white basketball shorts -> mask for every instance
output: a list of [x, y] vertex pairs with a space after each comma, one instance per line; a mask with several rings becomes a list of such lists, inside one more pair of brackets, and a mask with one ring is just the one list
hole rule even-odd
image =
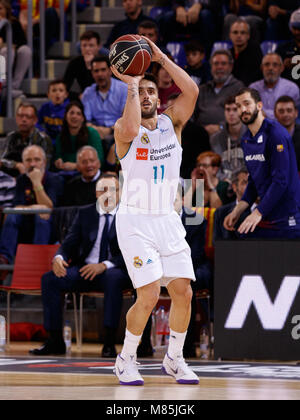
[[191, 256], [191, 251], [189, 246], [185, 239], [186, 232], [179, 216], [175, 211], [168, 215], [159, 215], [125, 214], [121, 211], [118, 211], [116, 217], [116, 226], [118, 241], [123, 256], [126, 264], [129, 275], [133, 283], [134, 288], [139, 288], [156, 281], [160, 280], [162, 286], [166, 286], [173, 280], [179, 278], [186, 278], [195, 281], [195, 276]]

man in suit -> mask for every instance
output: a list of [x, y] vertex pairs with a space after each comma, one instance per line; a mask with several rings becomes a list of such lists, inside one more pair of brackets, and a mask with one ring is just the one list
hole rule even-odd
[[[232, 188], [236, 196], [236, 200], [232, 202], [220, 207], [215, 211], [214, 218], [214, 222], [213, 237], [214, 241], [220, 239], [237, 239], [236, 231], [230, 231], [226, 229], [223, 225], [225, 217], [233, 210], [236, 205], [241, 199], [247, 186], [248, 182], [248, 173], [246, 169], [241, 169], [233, 174], [232, 181]], [[251, 212], [246, 211], [239, 222], [239, 223]]]
[[62, 297], [65, 292], [101, 291], [105, 293], [104, 302], [104, 326], [106, 331], [102, 357], [115, 357], [116, 353], [114, 345], [114, 340], [120, 317], [122, 304], [122, 291], [132, 287], [117, 240], [115, 225], [115, 216], [119, 199], [119, 182], [116, 174], [103, 174], [96, 186], [97, 203], [80, 209], [69, 232], [58, 251], [53, 261], [53, 270], [42, 277], [42, 294], [44, 313], [44, 325], [49, 334], [49, 339], [41, 348], [30, 351], [33, 355], [65, 354], [66, 350], [63, 338], [63, 324]]

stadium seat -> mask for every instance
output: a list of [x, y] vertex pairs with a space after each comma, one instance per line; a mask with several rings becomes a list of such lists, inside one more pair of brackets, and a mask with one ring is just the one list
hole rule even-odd
[[229, 41], [218, 41], [213, 44], [213, 45], [211, 53], [212, 54], [216, 51], [222, 49], [228, 49], [232, 48], [232, 43]]
[[187, 63], [186, 58], [184, 47], [184, 42], [169, 42], [166, 46], [167, 49], [171, 54], [176, 64], [180, 66], [180, 67], [184, 67]]
[[[79, 314], [79, 335], [77, 339], [77, 345], [79, 350], [81, 350], [83, 333], [82, 334], [83, 326], [83, 298], [86, 296], [92, 298], [104, 298], [104, 292], [96, 292], [90, 291], [92, 292], [82, 292], [80, 293]], [[133, 289], [123, 290], [123, 298], [130, 298], [134, 300], [135, 295]], [[77, 294], [73, 293], [73, 302], [76, 302], [76, 295]], [[77, 308], [74, 303], [74, 311], [78, 310], [77, 309]]]
[[170, 7], [152, 7], [149, 13], [149, 17], [156, 20], [161, 15], [172, 10], [172, 8]]
[[260, 45], [263, 55], [265, 55], [269, 53], [275, 52], [279, 43], [277, 42], [279, 41], [263, 41]]
[[[11, 284], [10, 286], [0, 286], [0, 291], [7, 292], [7, 346], [10, 342], [10, 297], [12, 293], [16, 294], [37, 296], [41, 294], [41, 276], [52, 269], [52, 260], [59, 246], [60, 245], [43, 245], [23, 244], [19, 244], [17, 250], [14, 266], [14, 269]], [[76, 331], [78, 332], [77, 313], [75, 313], [76, 317], [75, 318]]]

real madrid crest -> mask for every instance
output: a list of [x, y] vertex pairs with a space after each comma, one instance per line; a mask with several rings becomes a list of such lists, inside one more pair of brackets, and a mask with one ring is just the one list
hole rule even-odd
[[150, 140], [147, 134], [145, 133], [141, 138], [141, 142], [144, 144], [149, 144], [150, 142]]
[[134, 261], [133, 264], [135, 268], [141, 268], [143, 265], [143, 261], [138, 257], [134, 257]]

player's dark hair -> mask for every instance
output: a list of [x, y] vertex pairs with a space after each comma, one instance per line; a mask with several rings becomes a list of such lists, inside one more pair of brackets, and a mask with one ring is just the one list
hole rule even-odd
[[240, 89], [235, 96], [235, 98], [242, 95], [246, 93], [250, 93], [250, 95], [255, 102], [256, 103], [261, 102], [262, 100], [259, 92], [255, 89], [247, 87], [244, 87]]
[[145, 73], [143, 79], [141, 80], [147, 80], [153, 82], [156, 86], [158, 90], [158, 82], [156, 77], [151, 73]]

